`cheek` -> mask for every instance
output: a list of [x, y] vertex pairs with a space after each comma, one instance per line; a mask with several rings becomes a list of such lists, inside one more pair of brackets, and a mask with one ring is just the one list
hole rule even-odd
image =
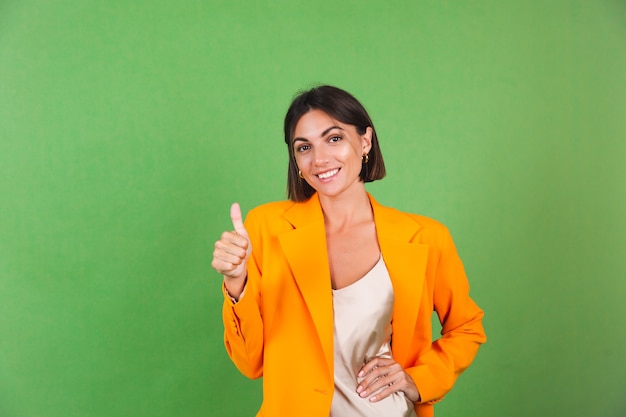
[[307, 162], [307, 158], [305, 155], [297, 154], [294, 157], [297, 167], [303, 167]]
[[362, 156], [362, 148], [357, 146], [353, 147], [351, 147], [349, 157], [354, 159], [360, 161]]

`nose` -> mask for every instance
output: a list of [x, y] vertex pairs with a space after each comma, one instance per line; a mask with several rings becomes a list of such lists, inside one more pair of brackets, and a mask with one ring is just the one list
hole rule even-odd
[[329, 160], [329, 154], [327, 150], [322, 147], [317, 147], [314, 152], [314, 163], [318, 166], [323, 166], [328, 164]]

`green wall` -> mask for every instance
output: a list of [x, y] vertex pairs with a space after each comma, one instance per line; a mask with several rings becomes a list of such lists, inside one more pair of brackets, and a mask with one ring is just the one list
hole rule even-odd
[[229, 224], [228, 206], [237, 199], [244, 209], [285, 196], [286, 156], [281, 134], [283, 115], [295, 91], [320, 82], [344, 87], [363, 101], [374, 119], [388, 167], [388, 177], [368, 188], [382, 203], [435, 217], [450, 226], [470, 277], [473, 296], [485, 310], [489, 341], [448, 398], [437, 406], [437, 416], [624, 416], [626, 412], [626, 219], [626, 4], [622, 1], [327, 1], [144, 1], [0, 0], [0, 417], [251, 416], [261, 400], [260, 383], [242, 378], [227, 358], [222, 343], [220, 278], [210, 267], [213, 243]]

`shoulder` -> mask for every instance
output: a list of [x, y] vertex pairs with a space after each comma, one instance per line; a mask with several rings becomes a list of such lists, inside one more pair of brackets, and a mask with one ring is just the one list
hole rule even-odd
[[448, 228], [441, 222], [433, 218], [420, 214], [398, 210], [399, 209], [381, 205], [375, 201], [374, 208], [378, 215], [377, 225], [386, 230], [391, 230], [403, 236], [410, 236], [409, 240], [413, 242], [417, 242], [441, 245], [449, 236]]
[[284, 201], [278, 201], [265, 203], [261, 205], [255, 207], [248, 212], [247, 218], [254, 219], [268, 219], [279, 218], [287, 211], [296, 204], [292, 201], [286, 200]]
[[285, 213], [289, 211], [292, 207], [298, 203], [286, 200], [286, 201], [269, 202], [255, 207], [248, 212], [245, 222], [246, 227], [250, 232], [250, 229], [259, 231], [263, 230], [266, 233], [276, 233], [281, 231], [291, 229], [285, 219]]
[[370, 195], [369, 197], [375, 212], [380, 214], [385, 221], [411, 224], [411, 223], [418, 227], [422, 228], [438, 230], [446, 229], [445, 225], [438, 221], [430, 217], [424, 215], [411, 212], [402, 211], [392, 207], [384, 205], [380, 203]]
[[400, 212], [412, 219], [421, 226], [426, 229], [432, 230], [443, 231], [448, 229], [444, 224], [437, 220], [433, 218], [423, 215], [414, 213]]

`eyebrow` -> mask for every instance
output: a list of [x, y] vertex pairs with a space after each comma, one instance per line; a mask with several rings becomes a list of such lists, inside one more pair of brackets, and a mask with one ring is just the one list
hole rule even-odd
[[[335, 125], [328, 128], [321, 133], [320, 137], [324, 137], [325, 136], [331, 131], [334, 129], [345, 130], [339, 126]], [[308, 142], [308, 139], [299, 137], [293, 139], [293, 143], [295, 143], [297, 141], [303, 141]]]

